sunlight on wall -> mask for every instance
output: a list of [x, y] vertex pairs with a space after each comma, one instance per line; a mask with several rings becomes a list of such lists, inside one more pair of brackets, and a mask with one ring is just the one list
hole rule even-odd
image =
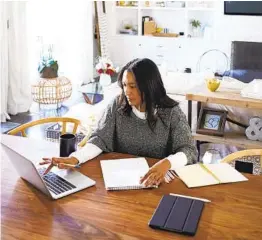
[[83, 82], [89, 82], [93, 75], [93, 45], [92, 2], [86, 1], [36, 1], [28, 1], [28, 27], [29, 45], [30, 63], [32, 68], [31, 78], [33, 82], [38, 76], [37, 68], [40, 56], [40, 51], [43, 44], [54, 44], [54, 54], [53, 54], [59, 65], [59, 75], [63, 75], [71, 79], [73, 84], [79, 85]]

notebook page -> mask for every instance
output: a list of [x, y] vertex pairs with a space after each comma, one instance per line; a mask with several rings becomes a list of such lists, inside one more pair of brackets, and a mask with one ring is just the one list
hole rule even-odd
[[134, 187], [142, 187], [142, 186], [139, 182], [141, 177], [149, 170], [149, 167], [145, 158], [128, 158], [128, 159], [106, 160], [102, 160], [101, 162], [101, 166], [104, 180], [106, 189], [115, 188], [119, 188], [119, 189], [123, 188]]
[[204, 186], [217, 184], [219, 183], [214, 177], [198, 164], [193, 164], [195, 165], [190, 165], [176, 169], [176, 172], [183, 182], [190, 188], [195, 187], [199, 187]]
[[238, 182], [243, 181], [247, 181], [248, 179], [243, 175], [227, 163], [220, 163], [216, 164], [203, 164], [214, 174], [215, 174], [222, 184], [223, 183]]

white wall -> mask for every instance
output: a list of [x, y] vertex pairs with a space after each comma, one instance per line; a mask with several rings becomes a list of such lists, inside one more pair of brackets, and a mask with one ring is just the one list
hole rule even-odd
[[226, 40], [230, 41], [232, 40], [247, 41], [251, 41], [262, 42], [262, 16], [254, 16], [228, 15], [224, 15], [223, 2], [220, 2], [218, 8], [218, 12], [216, 18], [216, 29], [218, 34], [217, 38], [219, 38], [219, 34], [223, 34]]
[[262, 16], [242, 16], [224, 15], [224, 1], [220, 1], [216, 2], [217, 6], [217, 10], [213, 16], [213, 23], [214, 21], [213, 29], [214, 33], [212, 38], [208, 39], [184, 39], [186, 38], [168, 39], [140, 36], [136, 37], [128, 36], [115, 36], [115, 17], [113, 14], [112, 2], [107, 2], [108, 22], [110, 37], [110, 46], [111, 58], [116, 64], [123, 65], [128, 61], [135, 57], [141, 57], [142, 52], [148, 52], [150, 55], [154, 50], [153, 46], [157, 42], [162, 43], [167, 43], [168, 50], [173, 57], [172, 64], [176, 64], [175, 68], [182, 71], [185, 67], [189, 67], [196, 71], [196, 66], [200, 56], [206, 51], [213, 48], [219, 49], [227, 54], [230, 59], [230, 53], [231, 41], [237, 40], [240, 41], [251, 41], [262, 42]]

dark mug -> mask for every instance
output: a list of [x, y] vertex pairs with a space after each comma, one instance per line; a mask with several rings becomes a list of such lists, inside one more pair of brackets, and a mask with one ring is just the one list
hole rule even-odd
[[64, 134], [60, 136], [60, 157], [68, 157], [72, 152], [76, 151], [76, 136], [73, 134]]

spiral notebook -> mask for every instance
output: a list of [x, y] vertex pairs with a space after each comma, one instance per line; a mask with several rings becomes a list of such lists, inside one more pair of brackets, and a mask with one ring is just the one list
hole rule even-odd
[[106, 190], [121, 190], [138, 189], [147, 188], [139, 183], [141, 177], [146, 174], [149, 169], [148, 163], [145, 158], [126, 158], [128, 159], [106, 160], [101, 160], [100, 162]]

